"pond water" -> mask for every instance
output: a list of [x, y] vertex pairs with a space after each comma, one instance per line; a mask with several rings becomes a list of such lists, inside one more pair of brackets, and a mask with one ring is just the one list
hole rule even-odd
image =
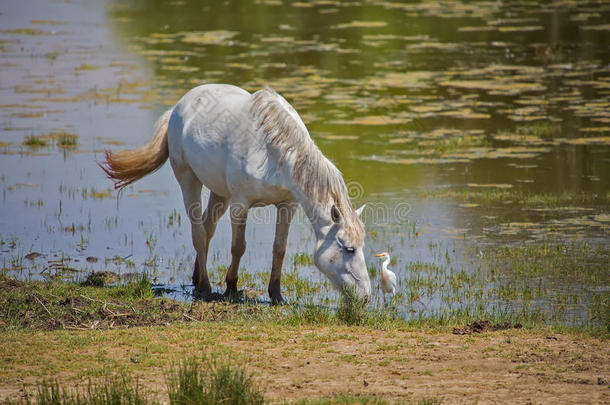
[[[380, 264], [371, 254], [389, 250], [399, 279], [398, 312], [407, 317], [492, 312], [573, 324], [608, 323], [610, 286], [610, 1], [582, 2], [548, 1], [470, 2], [302, 1], [140, 1], [72, 2], [36, 0], [32, 3], [7, 2], [0, 6], [0, 186], [0, 262], [3, 272], [25, 279], [55, 277], [83, 279], [93, 271], [107, 270], [126, 276], [146, 270], [167, 294], [190, 300], [190, 278], [194, 254], [179, 188], [168, 165], [127, 189], [119, 200], [97, 165], [106, 150], [138, 146], [150, 139], [154, 120], [193, 86], [212, 82], [233, 83], [253, 92], [267, 84], [286, 97], [301, 115], [318, 146], [342, 170], [356, 206], [368, 202], [366, 253], [378, 304], [382, 299], [378, 286]], [[284, 297], [333, 304], [337, 295], [311, 263], [313, 232], [301, 212], [291, 229], [284, 269]], [[265, 301], [275, 217], [274, 209], [254, 209], [247, 230], [248, 249], [242, 260], [241, 284]], [[210, 273], [216, 289], [223, 291], [224, 270], [230, 259], [230, 224], [223, 217], [210, 250]]]

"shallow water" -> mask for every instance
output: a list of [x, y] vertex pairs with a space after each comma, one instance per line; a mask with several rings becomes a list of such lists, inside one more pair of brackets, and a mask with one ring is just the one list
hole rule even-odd
[[[233, 83], [253, 91], [268, 83], [286, 97], [301, 114], [318, 146], [343, 172], [356, 204], [370, 203], [364, 217], [367, 225], [366, 256], [372, 270], [381, 268], [371, 253], [388, 250], [396, 260], [391, 265], [400, 278], [398, 306], [402, 315], [426, 315], [484, 307], [507, 313], [543, 313], [545, 319], [588, 324], [609, 301], [610, 153], [610, 2], [452, 2], [396, 3], [380, 1], [343, 2], [321, 1], [306, 2], [256, 1], [200, 2], [181, 0], [154, 4], [138, 2], [36, 2], [36, 8], [11, 2], [0, 6], [0, 113], [2, 136], [0, 140], [0, 262], [5, 271], [23, 278], [59, 277], [82, 278], [93, 270], [109, 270], [124, 274], [148, 271], [161, 286], [175, 288], [177, 296], [188, 298], [193, 252], [179, 189], [168, 165], [127, 189], [119, 200], [95, 163], [103, 159], [103, 150], [137, 146], [149, 140], [155, 119], [190, 87], [207, 82]], [[285, 297], [326, 302], [337, 297], [321, 274], [298, 254], [313, 252], [313, 234], [302, 213], [291, 230], [284, 279]], [[264, 292], [270, 266], [274, 209], [255, 209], [247, 230], [248, 249], [242, 260], [242, 286]], [[229, 263], [230, 225], [224, 217], [212, 242], [209, 267], [218, 290], [222, 290], [223, 267]]]

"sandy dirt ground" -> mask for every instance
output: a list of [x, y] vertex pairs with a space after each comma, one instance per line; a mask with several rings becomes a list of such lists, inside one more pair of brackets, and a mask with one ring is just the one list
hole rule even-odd
[[227, 350], [243, 359], [267, 398], [273, 402], [348, 394], [380, 397], [397, 403], [434, 399], [446, 404], [500, 403], [515, 404], [610, 404], [610, 347], [607, 340], [591, 337], [514, 329], [470, 335], [456, 335], [448, 331], [391, 330], [387, 331], [357, 327], [321, 326], [277, 330], [277, 325], [257, 324], [248, 326], [195, 324], [102, 331], [60, 331], [5, 334], [3, 347], [0, 351], [3, 378], [0, 376], [0, 398], [16, 399], [23, 394], [24, 383], [30, 391], [41, 378], [55, 377], [69, 385], [82, 383], [89, 370], [105, 368], [125, 369], [134, 374], [160, 401], [166, 401], [165, 373], [172, 361], [204, 352]]

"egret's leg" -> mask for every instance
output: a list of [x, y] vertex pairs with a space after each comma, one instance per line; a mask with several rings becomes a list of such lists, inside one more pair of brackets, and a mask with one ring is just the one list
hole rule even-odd
[[225, 296], [237, 296], [237, 286], [239, 265], [246, 248], [245, 232], [247, 219], [248, 207], [241, 204], [234, 204], [230, 206], [230, 211], [232, 226], [232, 244], [231, 248], [232, 260], [226, 275], [226, 283], [227, 287], [225, 292]]
[[284, 302], [281, 292], [281, 279], [282, 267], [286, 249], [288, 235], [291, 222], [297, 207], [295, 203], [282, 203], [277, 205], [277, 212], [275, 238], [273, 246], [273, 254], [271, 275], [269, 284], [268, 291], [272, 304], [280, 304]]

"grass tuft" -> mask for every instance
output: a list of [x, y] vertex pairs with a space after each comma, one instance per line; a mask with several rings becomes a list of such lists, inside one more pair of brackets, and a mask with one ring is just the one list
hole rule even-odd
[[132, 298], [137, 299], [141, 299], [152, 298], [154, 295], [152, 288], [152, 284], [147, 274], [143, 272], [140, 277], [136, 279], [129, 282], [126, 287], [126, 293]]
[[310, 266], [314, 265], [314, 261], [311, 255], [304, 253], [300, 252], [302, 253], [297, 253], [294, 255], [293, 262], [294, 266]]
[[341, 296], [339, 307], [336, 315], [338, 319], [347, 325], [362, 325], [368, 320], [368, 314], [366, 308], [367, 302], [365, 298], [361, 297], [352, 289], [346, 289]]
[[303, 305], [296, 304], [292, 306], [291, 311], [286, 318], [286, 322], [291, 325], [322, 325], [331, 323], [333, 318], [331, 313], [327, 307], [314, 304], [312, 301]]
[[183, 361], [175, 365], [168, 375], [167, 381], [170, 404], [174, 405], [207, 404], [232, 404], [236, 405], [263, 404], [264, 400], [263, 394], [255, 385], [250, 375], [231, 358], [215, 356], [208, 357], [204, 356], [200, 360], [192, 359]]
[[89, 383], [86, 390], [82, 391], [65, 389], [56, 381], [44, 381], [39, 384], [35, 403], [28, 396], [23, 402], [27, 404], [50, 405], [142, 405], [151, 403], [146, 396], [142, 393], [141, 388], [137, 380], [135, 381], [124, 375], [117, 375], [105, 378], [104, 382], [96, 383]]

